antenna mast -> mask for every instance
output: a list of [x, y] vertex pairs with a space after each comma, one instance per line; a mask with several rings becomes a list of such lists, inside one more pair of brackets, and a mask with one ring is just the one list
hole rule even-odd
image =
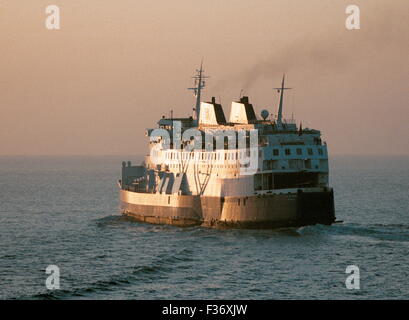
[[282, 129], [282, 116], [283, 106], [284, 90], [288, 90], [293, 88], [287, 88], [284, 86], [285, 82], [285, 73], [283, 76], [281, 88], [274, 88], [272, 89], [278, 90], [279, 93], [281, 93], [280, 98], [278, 110], [277, 123], [277, 127], [280, 129]]
[[194, 94], [196, 98], [196, 107], [195, 105], [196, 117], [197, 123], [199, 123], [200, 110], [201, 96], [201, 92], [202, 90], [205, 86], [205, 80], [203, 80], [210, 77], [204, 76], [203, 63], [203, 58], [200, 67], [200, 69], [196, 69], [196, 75], [191, 78], [195, 79], [194, 86], [193, 88], [188, 88], [188, 90], [193, 90]]

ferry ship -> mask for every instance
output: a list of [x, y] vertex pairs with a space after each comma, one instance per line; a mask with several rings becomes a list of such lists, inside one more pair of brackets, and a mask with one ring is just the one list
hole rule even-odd
[[279, 95], [277, 115], [272, 117], [266, 109], [257, 117], [252, 104], [246, 96], [232, 102], [228, 121], [221, 106], [214, 97], [208, 102], [201, 102], [201, 93], [205, 86], [205, 77], [202, 65], [194, 75], [195, 86], [190, 89], [195, 93], [196, 101], [193, 115], [185, 118], [162, 117], [157, 123], [157, 128], [147, 129], [146, 135], [149, 139], [149, 151], [141, 165], [134, 165], [129, 161], [122, 163], [122, 176], [120, 182], [120, 207], [122, 214], [147, 223], [187, 226], [205, 226], [209, 227], [262, 229], [296, 227], [318, 224], [330, 225], [335, 222], [334, 193], [329, 184], [329, 173], [327, 144], [321, 140], [321, 131], [296, 125], [294, 119], [283, 119], [284, 91], [291, 88], [285, 88], [285, 76], [283, 76], [281, 87], [277, 88]]

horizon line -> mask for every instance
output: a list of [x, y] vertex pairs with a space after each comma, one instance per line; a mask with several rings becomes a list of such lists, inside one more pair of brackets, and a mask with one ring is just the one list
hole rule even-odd
[[[102, 157], [107, 156], [111, 157], [116, 156], [144, 156], [147, 154], [129, 154], [123, 153], [119, 154], [83, 154], [77, 153], [79, 154], [72, 153], [74, 154], [0, 154], [0, 157], [95, 157]], [[391, 154], [371, 153], [331, 153], [329, 159], [333, 156], [409, 156], [409, 154]]]

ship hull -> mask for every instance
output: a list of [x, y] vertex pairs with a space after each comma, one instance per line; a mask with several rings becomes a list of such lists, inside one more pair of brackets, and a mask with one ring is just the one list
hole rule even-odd
[[201, 226], [221, 228], [268, 229], [290, 227], [298, 227], [317, 224], [329, 225], [335, 222], [334, 197], [332, 188], [324, 188], [320, 190], [299, 190], [283, 193], [275, 193], [245, 197], [216, 197], [139, 193], [120, 189], [120, 205], [121, 213], [138, 221], [156, 224], [165, 224], [188, 227], [193, 226]]

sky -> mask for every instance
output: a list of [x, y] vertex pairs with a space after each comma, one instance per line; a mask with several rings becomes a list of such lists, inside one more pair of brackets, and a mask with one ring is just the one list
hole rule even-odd
[[[157, 120], [172, 111], [176, 117], [191, 116], [195, 97], [186, 88], [191, 87], [193, 74], [203, 57], [205, 73], [210, 76], [203, 94], [205, 101], [213, 96], [222, 103], [227, 118], [230, 112], [231, 101], [238, 99], [241, 91], [248, 95], [258, 115], [263, 108], [276, 114], [278, 95], [272, 88], [279, 86], [284, 72], [291, 90], [286, 91], [284, 113], [287, 118], [292, 116], [305, 127], [320, 129], [331, 154], [355, 155], [409, 155], [409, 0], [222, 0], [195, 1], [191, 0], [117, 0], [0, 0], [0, 155], [102, 155], [139, 154], [147, 152], [146, 128], [156, 127]], [[46, 7], [52, 3], [60, 8], [60, 30], [50, 30], [45, 27]], [[349, 30], [344, 26], [348, 15], [345, 11], [350, 3], [360, 7], [360, 30]]]

